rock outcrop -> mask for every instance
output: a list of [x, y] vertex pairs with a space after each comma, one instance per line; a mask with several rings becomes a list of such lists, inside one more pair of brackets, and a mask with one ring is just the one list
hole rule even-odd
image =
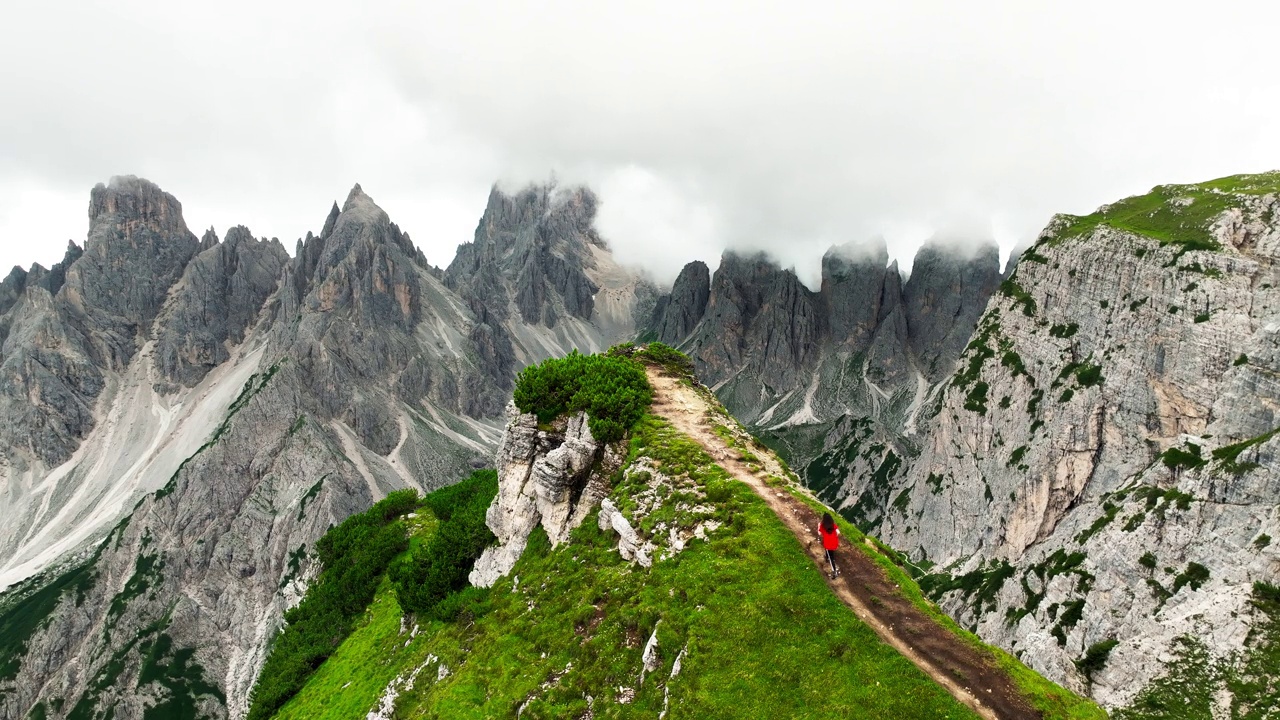
[[724, 255], [713, 279], [704, 317], [688, 341], [701, 376], [710, 384], [720, 384], [738, 377], [740, 385], [733, 391], [740, 396], [777, 397], [781, 389], [803, 387], [820, 357], [824, 324], [818, 296], [803, 285], [793, 272], [783, 270], [763, 255], [746, 257], [730, 252]]
[[520, 413], [513, 405], [507, 411], [508, 422], [495, 461], [499, 476], [499, 493], [486, 515], [486, 523], [497, 538], [498, 544], [487, 549], [475, 565], [470, 577], [472, 584], [486, 588], [509, 572], [521, 555], [533, 530], [541, 525], [554, 547], [567, 540], [570, 531], [578, 526], [605, 495], [608, 486], [600, 476], [606, 468], [620, 466], [622, 458], [618, 451], [592, 438], [585, 412], [560, 419], [552, 431], [538, 430], [536, 415]]
[[[570, 540], [570, 533], [598, 509], [596, 524], [600, 530], [617, 537], [617, 551], [624, 560], [646, 568], [680, 554], [694, 538], [704, 540], [723, 525], [710, 501], [703, 480], [684, 473], [672, 477], [660, 469], [665, 464], [646, 454], [628, 457], [626, 443], [603, 444], [593, 439], [584, 412], [556, 419], [550, 430], [540, 429], [534, 414], [521, 414], [514, 406], [508, 407], [508, 422], [495, 461], [498, 473], [498, 493], [487, 512], [486, 521], [498, 542], [484, 551], [470, 574], [470, 583], [487, 588], [512, 571], [527, 546], [530, 535], [541, 526], [553, 547]], [[612, 500], [623, 487], [628, 493], [625, 511]], [[644, 524], [647, 517], [659, 515], [664, 519], [650, 525]]]

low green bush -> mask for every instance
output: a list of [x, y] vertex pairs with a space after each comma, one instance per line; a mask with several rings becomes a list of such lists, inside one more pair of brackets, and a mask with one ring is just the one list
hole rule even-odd
[[547, 423], [564, 414], [572, 412], [587, 412], [592, 437], [603, 442], [613, 442], [621, 439], [643, 415], [652, 401], [652, 391], [641, 363], [631, 358], [613, 354], [584, 355], [574, 351], [564, 358], [553, 358], [520, 371], [512, 398], [521, 412], [536, 414], [540, 422]]
[[468, 576], [477, 558], [495, 538], [485, 523], [486, 512], [497, 493], [497, 473], [493, 470], [479, 470], [459, 484], [435, 492], [427, 496], [425, 503], [436, 515], [441, 524], [427, 542], [415, 548], [404, 558], [390, 568], [390, 578], [402, 609], [428, 619], [451, 620], [464, 610], [482, 614], [484, 602], [483, 592], [468, 586]]
[[354, 515], [326, 533], [315, 546], [322, 570], [299, 605], [285, 613], [285, 627], [275, 640], [250, 697], [248, 720], [264, 720], [270, 717], [306, 684], [307, 679], [334, 651], [350, 633], [353, 621], [363, 613], [373, 598], [382, 575], [393, 558], [407, 547], [408, 539], [400, 516], [412, 510], [419, 503], [416, 491], [410, 489], [394, 492], [365, 512]]
[[1112, 651], [1118, 644], [1117, 639], [1111, 638], [1089, 646], [1082, 657], [1074, 662], [1077, 668], [1091, 684], [1095, 674], [1103, 669]]

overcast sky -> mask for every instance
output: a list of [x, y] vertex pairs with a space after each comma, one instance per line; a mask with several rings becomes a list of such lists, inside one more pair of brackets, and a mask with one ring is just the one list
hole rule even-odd
[[120, 173], [146, 176], [180, 199], [193, 232], [239, 224], [286, 243], [321, 226], [329, 206], [358, 181], [436, 264], [448, 264], [457, 244], [470, 240], [492, 182], [511, 186], [552, 177], [591, 185], [603, 198], [599, 226], [624, 262], [642, 264], [666, 282], [690, 259], [716, 261], [725, 246], [768, 250], [812, 283], [826, 246], [884, 236], [901, 263], [932, 233], [997, 238], [1006, 249], [1033, 237], [1054, 212], [1089, 213], [1096, 205], [1164, 184], [1280, 168], [1280, 76], [1273, 58], [1280, 11], [1276, 3], [674, 2], [381, 3], [371, 12], [354, 2], [113, 2], [33, 2], [6, 9], [0, 43], [0, 266], [57, 261], [68, 239], [84, 240], [90, 187]]

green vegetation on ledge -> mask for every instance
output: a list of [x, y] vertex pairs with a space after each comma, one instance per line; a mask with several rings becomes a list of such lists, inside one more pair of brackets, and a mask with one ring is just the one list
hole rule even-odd
[[1183, 251], [1196, 250], [1214, 251], [1222, 248], [1209, 231], [1213, 221], [1224, 212], [1241, 204], [1242, 196], [1252, 196], [1280, 192], [1280, 173], [1273, 172], [1255, 175], [1237, 175], [1197, 184], [1156, 186], [1149, 193], [1124, 199], [1084, 216], [1059, 215], [1064, 222], [1056, 229], [1050, 242], [1054, 244], [1072, 238], [1086, 236], [1102, 225], [1152, 238], [1162, 245], [1178, 245]]
[[498, 474], [493, 470], [480, 470], [461, 483], [437, 491], [427, 496], [424, 502], [439, 521], [439, 526], [429, 538], [410, 550], [407, 557], [392, 565], [390, 575], [400, 606], [406, 611], [415, 613], [420, 617], [447, 620], [453, 619], [466, 607], [482, 602], [482, 594], [473, 588], [468, 592], [467, 577], [473, 565], [483, 551], [495, 538], [485, 523], [485, 513], [497, 493]]
[[1234, 475], [1239, 476], [1259, 467], [1259, 463], [1252, 461], [1241, 462], [1240, 457], [1246, 450], [1262, 445], [1280, 433], [1280, 427], [1260, 436], [1237, 443], [1221, 447], [1212, 452], [1212, 456], [1219, 464], [1222, 469]]
[[372, 600], [383, 573], [393, 558], [408, 546], [408, 537], [401, 516], [413, 510], [419, 502], [415, 490], [393, 492], [366, 512], [353, 515], [324, 535], [317, 544], [317, 553], [323, 569], [298, 606], [285, 613], [285, 628], [275, 640], [252, 692], [248, 720], [264, 720], [270, 717], [306, 683], [308, 677], [337, 647], [350, 631], [353, 621], [362, 614]]
[[540, 423], [548, 423], [565, 413], [586, 412], [592, 436], [602, 442], [613, 442], [621, 439], [629, 428], [638, 421], [652, 401], [652, 393], [642, 363], [620, 354], [582, 355], [575, 350], [563, 358], [551, 358], [537, 365], [529, 366], [519, 373], [512, 399], [521, 412], [537, 414]]

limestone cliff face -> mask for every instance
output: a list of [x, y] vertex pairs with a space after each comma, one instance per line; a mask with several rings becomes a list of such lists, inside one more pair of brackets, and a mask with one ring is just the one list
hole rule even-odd
[[763, 255], [746, 257], [730, 252], [725, 254], [713, 279], [704, 317], [687, 342], [693, 348], [701, 377], [709, 384], [721, 386], [738, 378], [741, 386], [733, 391], [742, 396], [777, 397], [780, 389], [802, 386], [819, 359], [823, 323], [817, 295], [805, 287], [792, 272], [783, 270]]
[[704, 316], [710, 297], [710, 273], [706, 264], [700, 261], [694, 261], [685, 266], [675, 281], [671, 293], [663, 296], [656, 303], [648, 327], [655, 340], [671, 345], [679, 344], [690, 334]]
[[[884, 514], [875, 527], [885, 540], [947, 575], [986, 579], [983, 591], [949, 591], [943, 607], [987, 638], [1014, 651], [1039, 672], [1092, 694], [1107, 705], [1122, 705], [1165, 670], [1179, 636], [1199, 637], [1216, 657], [1240, 650], [1258, 617], [1249, 599], [1253, 583], [1280, 579], [1280, 558], [1267, 539], [1280, 536], [1280, 516], [1276, 515], [1280, 408], [1280, 230], [1274, 222], [1278, 199], [1274, 193], [1164, 188], [1169, 197], [1158, 212], [1191, 214], [1200, 204], [1217, 203], [1193, 241], [1161, 243], [1141, 230], [1118, 229], [1105, 222], [1081, 229], [1081, 218], [1055, 218], [988, 306], [956, 371], [938, 398], [908, 471], [883, 479]], [[1095, 642], [1120, 641], [1089, 687], [1073, 665]]]
[[201, 242], [202, 251], [189, 262], [179, 283], [178, 300], [168, 304], [156, 332], [160, 371], [170, 381], [188, 387], [194, 386], [215, 368], [229, 359], [231, 350], [242, 341], [267, 298], [275, 292], [287, 255], [279, 241], [256, 240], [246, 227], [237, 226], [228, 231], [225, 241], [220, 243], [211, 229]]
[[[180, 202], [152, 183], [135, 177], [114, 178], [109, 185], [97, 185], [91, 195], [89, 214], [91, 225], [84, 253], [67, 271], [65, 290], [59, 295], [79, 330], [102, 337], [94, 346], [112, 368], [124, 367], [144, 341], [171, 288], [179, 280], [189, 260], [197, 253], [199, 243], [183, 221]], [[120, 278], [130, 276], [133, 282], [121, 284]]]
[[498, 544], [485, 550], [470, 575], [471, 584], [486, 588], [509, 572], [521, 555], [533, 530], [541, 525], [554, 547], [568, 539], [569, 532], [578, 526], [607, 493], [606, 474], [619, 467], [623, 458], [619, 449], [596, 441], [591, 435], [585, 412], [559, 419], [551, 431], [539, 430], [535, 414], [521, 414], [514, 406], [508, 406], [508, 421], [495, 461], [499, 476], [499, 493], [487, 513], [486, 522], [498, 540]]
[[921, 364], [926, 378], [932, 383], [949, 376], [954, 362], [968, 343], [973, 328], [1000, 281], [998, 250], [993, 244], [973, 249], [936, 244], [923, 246], [914, 260], [911, 275], [904, 287], [901, 305], [906, 320], [912, 352]]

